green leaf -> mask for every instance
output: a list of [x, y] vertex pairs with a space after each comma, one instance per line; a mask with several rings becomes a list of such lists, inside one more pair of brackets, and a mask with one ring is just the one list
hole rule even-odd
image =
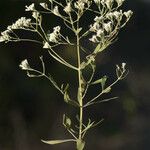
[[85, 146], [85, 142], [79, 139], [77, 139], [77, 150], [83, 150]]
[[67, 84], [63, 91], [66, 92], [68, 90], [69, 86], [69, 84]]
[[92, 85], [102, 83], [102, 79], [103, 78], [99, 79], [91, 83]]
[[68, 102], [70, 99], [70, 98], [67, 92], [65, 92], [64, 95], [64, 100], [67, 104]]
[[52, 145], [59, 144], [67, 142], [72, 142], [76, 140], [73, 139], [68, 139], [64, 140], [47, 140], [49, 141], [42, 140], [40, 140], [44, 143]]
[[64, 114], [63, 117], [63, 124], [66, 128], [70, 128], [71, 126], [71, 119]]
[[102, 83], [101, 84], [102, 90], [104, 90], [105, 85], [107, 78], [107, 76], [103, 76], [103, 77], [91, 83], [93, 85]]
[[103, 90], [104, 90], [107, 79], [107, 76], [104, 76], [102, 79], [101, 85], [102, 89]]
[[79, 104], [75, 101], [70, 99], [70, 98], [67, 92], [65, 92], [64, 95], [64, 100], [66, 103], [76, 107], [79, 107]]

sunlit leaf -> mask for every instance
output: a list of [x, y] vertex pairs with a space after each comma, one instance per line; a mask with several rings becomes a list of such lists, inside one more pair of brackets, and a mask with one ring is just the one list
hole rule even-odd
[[76, 140], [72, 139], [68, 139], [66, 140], [47, 140], [49, 141], [41, 140], [41, 141], [47, 144], [53, 145], [58, 144], [64, 143], [67, 142], [74, 142]]

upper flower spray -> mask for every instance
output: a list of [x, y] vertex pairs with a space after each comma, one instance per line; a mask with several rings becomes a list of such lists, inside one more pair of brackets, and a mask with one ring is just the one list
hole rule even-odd
[[[16, 35], [15, 30], [20, 29], [26, 30], [39, 33], [38, 34], [42, 39], [42, 41], [38, 41], [40, 43], [44, 43], [43, 48], [49, 48], [53, 45], [66, 44], [70, 44], [69, 34], [65, 37], [60, 34], [61, 27], [59, 26], [53, 28], [53, 32], [49, 34], [43, 30], [42, 25], [42, 13], [49, 13], [61, 18], [63, 20], [64, 24], [68, 29], [73, 31], [76, 34], [80, 33], [80, 39], [88, 37], [91, 37], [87, 40], [96, 44], [99, 44], [99, 49], [92, 52], [95, 54], [104, 49], [112, 43], [115, 39], [118, 34], [119, 30], [124, 27], [129, 20], [132, 15], [132, 10], [124, 11], [120, 9], [125, 0], [68, 0], [63, 3], [59, 2], [56, 0], [49, 0], [49, 3], [45, 3], [43, 2], [39, 4], [43, 10], [38, 10], [33, 2], [30, 6], [25, 6], [25, 11], [28, 11], [32, 13], [32, 19], [27, 19], [23, 16], [14, 23], [8, 27], [6, 31], [2, 32], [1, 31], [0, 42], [21, 41], [21, 39]], [[88, 30], [84, 28], [81, 24], [76, 24], [82, 19], [83, 14], [88, 11], [94, 14], [91, 17], [95, 16], [89, 26]]]

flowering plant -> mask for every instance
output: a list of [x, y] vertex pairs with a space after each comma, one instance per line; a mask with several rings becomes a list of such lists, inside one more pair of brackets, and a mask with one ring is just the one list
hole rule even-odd
[[[96, 59], [97, 55], [106, 49], [110, 45], [114, 42], [117, 36], [120, 29], [124, 27], [129, 20], [132, 14], [131, 10], [125, 12], [122, 10], [120, 8], [125, 0], [65, 0], [61, 3], [56, 0], [48, 0], [48, 3], [39, 3], [41, 10], [37, 9], [33, 2], [30, 6], [26, 6], [25, 11], [29, 11], [32, 15], [32, 19], [27, 19], [26, 17], [22, 17], [15, 22], [11, 25], [6, 28], [8, 29], [2, 32], [1, 31], [0, 42], [15, 42], [24, 41], [35, 42], [41, 44], [43, 48], [47, 50], [48, 54], [55, 60], [61, 64], [77, 72], [78, 81], [78, 88], [75, 101], [73, 100], [69, 93], [69, 84], [64, 85], [64, 84], [59, 85], [51, 76], [46, 73], [45, 65], [42, 55], [40, 58], [42, 65], [42, 71], [32, 68], [29, 64], [27, 59], [23, 60], [20, 65], [21, 69], [26, 71], [29, 77], [44, 77], [48, 79], [52, 84], [63, 96], [66, 103], [75, 107], [78, 111], [77, 117], [78, 124], [74, 125], [71, 118], [70, 118], [64, 114], [63, 117], [63, 125], [72, 137], [71, 139], [53, 140], [46, 141], [42, 140], [43, 142], [51, 145], [58, 144], [66, 142], [76, 142], [76, 150], [83, 150], [85, 146], [85, 136], [88, 130], [100, 124], [104, 120], [102, 119], [97, 122], [93, 121], [90, 119], [84, 124], [83, 119], [84, 115], [83, 110], [92, 105], [108, 101], [116, 98], [116, 97], [100, 100], [98, 99], [104, 94], [110, 93], [113, 85], [124, 78], [128, 73], [126, 69], [126, 63], [122, 63], [122, 65], [116, 65], [116, 80], [109, 85], [106, 84], [107, 80], [107, 76], [104, 76], [98, 79], [93, 81], [93, 79], [96, 69]], [[63, 22], [65, 27], [71, 31], [76, 39], [76, 41], [72, 43], [72, 39], [67, 35], [64, 36], [61, 32], [61, 26], [58, 25], [54, 27], [52, 33], [47, 33], [43, 27], [42, 17], [44, 13], [54, 15], [60, 18]], [[59, 54], [56, 52], [55, 48], [60, 45], [64, 45], [69, 46], [76, 47], [77, 59], [77, 65], [72, 64], [66, 60]], [[35, 33], [39, 36], [41, 40], [30, 39], [26, 39], [20, 38], [16, 31], [19, 29], [24, 30]], [[87, 96], [88, 89], [96, 84], [100, 84], [101, 88], [100, 92], [96, 96], [89, 100], [86, 96]], [[93, 16], [93, 22], [89, 25], [87, 29], [80, 24], [83, 16], [86, 12], [90, 12]], [[84, 39], [94, 44], [95, 48], [90, 52], [86, 50], [80, 42]], [[84, 72], [90, 69], [89, 76], [85, 76]], [[82, 52], [84, 58], [81, 57]]]

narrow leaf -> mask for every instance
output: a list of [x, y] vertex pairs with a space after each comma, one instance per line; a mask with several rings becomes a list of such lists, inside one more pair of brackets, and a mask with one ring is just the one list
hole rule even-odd
[[102, 83], [103, 80], [101, 79], [103, 78], [99, 79], [91, 83], [92, 85]]
[[49, 141], [42, 140], [40, 140], [44, 143], [52, 145], [59, 144], [67, 142], [74, 142], [76, 140], [72, 139], [69, 139], [65, 140], [47, 140]]
[[103, 90], [104, 90], [106, 81], [107, 80], [107, 76], [104, 76], [102, 79], [101, 85], [102, 89]]
[[75, 101], [70, 99], [70, 98], [67, 92], [65, 92], [64, 96], [64, 100], [66, 103], [76, 107], [79, 107], [79, 104]]
[[71, 119], [64, 114], [63, 117], [63, 124], [66, 128], [70, 128], [71, 126]]
[[64, 91], [65, 93], [68, 89], [69, 88], [69, 84], [68, 83], [64, 89]]

